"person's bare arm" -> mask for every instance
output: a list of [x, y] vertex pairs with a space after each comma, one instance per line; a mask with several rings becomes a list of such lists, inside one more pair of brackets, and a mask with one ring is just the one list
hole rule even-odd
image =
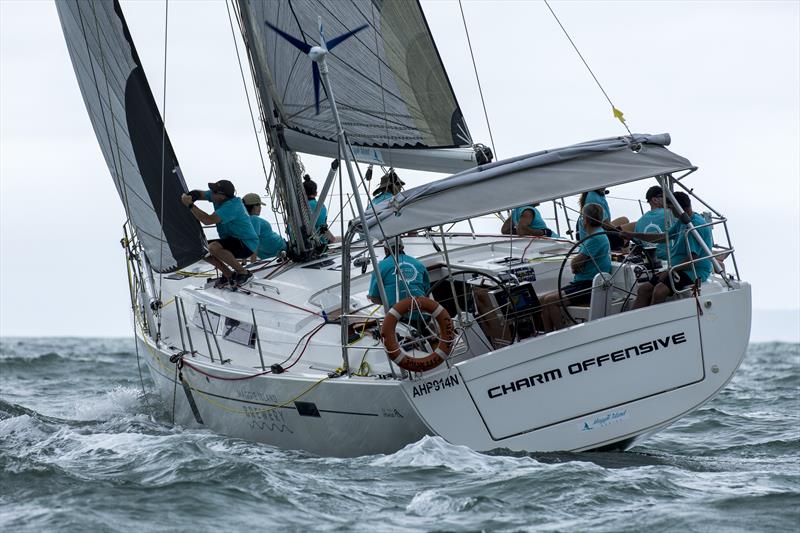
[[546, 234], [544, 230], [538, 229], [531, 229], [529, 225], [533, 222], [534, 214], [529, 208], [522, 213], [517, 228], [517, 234], [523, 236], [543, 236]]
[[217, 215], [215, 213], [209, 214], [196, 206], [191, 195], [187, 194], [183, 194], [181, 197], [181, 202], [186, 206], [192, 206], [191, 211], [197, 220], [206, 225], [212, 225], [221, 222], [221, 218]]
[[636, 239], [641, 241], [652, 242], [658, 243], [666, 241], [667, 233], [640, 233], [634, 232], [622, 231], [621, 236], [626, 239]]
[[512, 218], [510, 215], [503, 223], [501, 229], [501, 234], [508, 235], [511, 233]]
[[570, 265], [572, 272], [576, 274], [582, 272], [584, 268], [586, 263], [592, 259], [590, 257], [583, 254], [577, 254], [571, 261]]

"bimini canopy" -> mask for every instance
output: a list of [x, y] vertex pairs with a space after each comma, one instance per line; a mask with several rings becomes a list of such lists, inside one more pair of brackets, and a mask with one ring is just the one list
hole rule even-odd
[[390, 237], [421, 228], [433, 227], [474, 217], [507, 210], [530, 202], [541, 202], [573, 195], [586, 191], [695, 168], [687, 159], [671, 152], [664, 147], [671, 142], [668, 134], [653, 135], [635, 134], [631, 137], [618, 137], [582, 143], [562, 148], [542, 151], [477, 167], [428, 184], [401, 192], [375, 212], [367, 212], [367, 223], [371, 235], [377, 238]]
[[262, 99], [271, 98], [285, 127], [284, 140], [290, 149], [326, 157], [338, 157], [337, 132], [331, 115], [329, 99], [321, 87], [319, 114], [316, 110], [311, 60], [267, 26], [267, 22], [311, 46], [319, 44], [318, 17], [322, 20], [327, 37], [333, 37], [366, 25], [365, 29], [339, 45], [327, 55], [327, 63], [340, 117], [357, 160], [383, 165], [451, 173], [476, 166], [473, 142], [418, 0], [237, 0], [245, 39]]

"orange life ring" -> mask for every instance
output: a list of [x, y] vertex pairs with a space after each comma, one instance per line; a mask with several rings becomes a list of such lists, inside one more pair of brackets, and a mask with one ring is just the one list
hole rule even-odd
[[[454, 328], [452, 320], [448, 312], [435, 300], [425, 297], [409, 297], [398, 302], [389, 310], [384, 319], [381, 331], [382, 340], [388, 355], [397, 365], [406, 370], [414, 372], [422, 372], [434, 369], [442, 363], [444, 359], [451, 352], [454, 336]], [[440, 339], [433, 352], [422, 358], [415, 358], [405, 352], [399, 344], [395, 333], [397, 324], [401, 317], [412, 310], [412, 306], [431, 315], [437, 322], [440, 333]]]

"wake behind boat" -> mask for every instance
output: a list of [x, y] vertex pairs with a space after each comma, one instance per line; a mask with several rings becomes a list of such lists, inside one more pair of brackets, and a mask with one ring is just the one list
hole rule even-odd
[[[179, 200], [187, 188], [117, 1], [56, 3], [76, 73], [96, 134], [128, 215], [124, 239], [137, 343], [161, 398], [179, 425], [202, 425], [220, 433], [324, 455], [347, 456], [392, 452], [429, 434], [479, 450], [502, 448], [527, 451], [620, 449], [684, 416], [716, 395], [732, 377], [743, 357], [750, 328], [750, 286], [724, 266], [734, 259], [725, 219], [683, 185], [696, 168], [688, 159], [668, 151], [669, 135], [632, 135], [582, 143], [492, 162], [489, 149], [472, 141], [418, 2], [336, 4], [281, 2], [238, 1], [234, 4], [258, 94], [273, 172], [266, 184], [288, 228], [288, 254], [247, 266], [253, 278], [234, 290], [216, 287], [203, 228]], [[562, 202], [565, 197], [639, 180], [660, 184], [664, 200], [673, 205], [689, 230], [678, 238], [701, 243], [703, 257], [689, 261], [692, 270], [709, 261], [715, 271], [700, 284], [678, 288], [667, 303], [632, 309], [643, 282], [660, 272], [676, 274], [681, 266], [670, 257], [659, 265], [644, 243], [612, 256], [611, 269], [592, 278], [586, 305], [567, 305], [562, 289], [583, 243], [560, 239], [453, 231], [447, 227], [534, 202]], [[319, 213], [304, 200], [299, 152], [336, 157], [317, 204], [323, 203], [336, 180], [349, 182], [354, 216], [340, 244], [326, 243], [315, 226]], [[413, 282], [398, 263], [401, 238], [404, 252], [420, 261], [431, 284], [428, 297], [411, 297], [392, 305], [379, 278], [382, 305], [375, 305], [370, 284], [378, 263], [374, 242], [386, 243], [400, 285]], [[382, 204], [365, 206], [360, 197], [365, 184], [356, 163], [453, 172], [452, 176], [401, 192]], [[544, 334], [540, 296], [557, 291], [570, 327]], [[701, 225], [690, 221], [679, 202], [683, 190], [709, 212]], [[698, 232], [715, 228], [725, 243], [705, 246]]]

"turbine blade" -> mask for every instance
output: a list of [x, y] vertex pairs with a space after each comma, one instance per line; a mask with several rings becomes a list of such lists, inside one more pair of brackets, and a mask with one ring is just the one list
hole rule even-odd
[[336, 46], [351, 36], [359, 32], [367, 27], [369, 25], [365, 24], [351, 31], [349, 31], [330, 40], [325, 43], [328, 50], [332, 50]]
[[312, 62], [313, 76], [314, 87], [315, 103], [316, 114], [318, 115], [320, 111], [320, 99], [319, 95], [320, 89], [320, 74], [318, 65], [316, 62]]
[[287, 41], [304, 53], [308, 54], [311, 49], [311, 46], [279, 29], [267, 21], [265, 21], [265, 24], [280, 35]]

